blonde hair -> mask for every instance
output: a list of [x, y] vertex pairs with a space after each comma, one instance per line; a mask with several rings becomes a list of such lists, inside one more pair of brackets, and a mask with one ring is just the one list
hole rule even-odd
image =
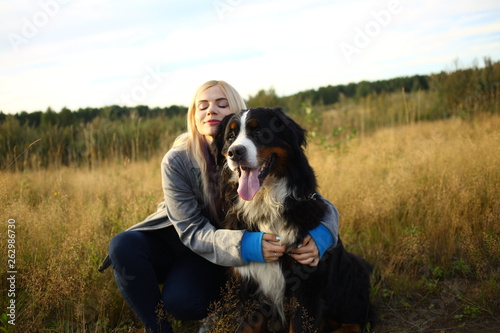
[[232, 113], [235, 113], [246, 108], [245, 102], [237, 91], [231, 85], [224, 81], [218, 80], [212, 80], [204, 83], [198, 88], [191, 103], [188, 108], [187, 117], [187, 132], [177, 138], [173, 146], [182, 146], [186, 148], [189, 154], [194, 158], [200, 169], [202, 185], [202, 191], [204, 198], [204, 203], [208, 208], [213, 221], [218, 222], [217, 204], [216, 199], [217, 194], [216, 190], [215, 177], [209, 144], [204, 135], [200, 134], [196, 126], [195, 115], [197, 108], [197, 100], [199, 95], [204, 91], [212, 87], [217, 86], [221, 89], [228, 101], [229, 107]]

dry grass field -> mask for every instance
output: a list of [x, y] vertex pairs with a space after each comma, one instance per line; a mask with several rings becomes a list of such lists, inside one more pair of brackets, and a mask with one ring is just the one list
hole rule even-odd
[[[500, 116], [484, 115], [466, 121], [458, 119], [416, 124], [385, 129], [351, 140], [337, 149], [326, 149], [321, 145], [311, 144], [308, 149], [310, 160], [317, 174], [322, 194], [338, 207], [341, 214], [340, 233], [348, 249], [366, 258], [375, 265], [373, 297], [379, 308], [382, 321], [372, 332], [499, 332], [500, 326]], [[103, 165], [92, 170], [67, 168], [0, 174], [1, 253], [7, 253], [7, 221], [14, 218], [16, 229], [16, 326], [0, 323], [0, 331], [33, 332], [134, 332], [139, 326], [117, 291], [111, 269], [100, 275], [96, 269], [106, 253], [108, 243], [112, 236], [144, 218], [155, 209], [162, 196], [158, 156], [150, 161]], [[1, 274], [2, 313], [7, 307], [7, 274], [5, 268]], [[178, 332], [194, 332], [191, 324], [179, 323]]]
[[467, 122], [456, 119], [380, 130], [373, 135], [347, 145], [342, 153], [326, 154], [316, 147], [311, 147], [310, 158], [317, 172], [322, 193], [338, 206], [341, 215], [341, 234], [349, 249], [369, 259], [376, 267], [374, 294], [380, 307], [383, 321], [377, 332], [428, 332], [433, 331], [500, 332], [500, 117], [483, 117]]

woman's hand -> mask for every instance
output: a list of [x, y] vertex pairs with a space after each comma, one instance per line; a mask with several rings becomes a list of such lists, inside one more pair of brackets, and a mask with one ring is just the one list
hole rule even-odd
[[308, 234], [304, 239], [302, 243], [295, 249], [288, 254], [299, 263], [313, 267], [317, 266], [319, 263], [319, 251], [317, 246], [313, 238]]
[[280, 240], [278, 236], [271, 234], [264, 234], [263, 236], [262, 249], [265, 262], [275, 262], [279, 260], [283, 256], [285, 252], [285, 245], [278, 245]]

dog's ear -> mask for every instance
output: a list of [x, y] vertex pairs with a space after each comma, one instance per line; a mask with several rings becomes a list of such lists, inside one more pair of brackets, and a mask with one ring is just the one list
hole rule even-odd
[[293, 134], [293, 141], [295, 141], [298, 147], [306, 147], [307, 143], [306, 139], [307, 131], [303, 128], [291, 118], [287, 115], [285, 113], [281, 107], [277, 107], [272, 109], [275, 114], [279, 120], [278, 119], [279, 124], [275, 124], [276, 128], [280, 128], [281, 126], [285, 126], [289, 128]]
[[224, 117], [223, 119], [219, 124], [211, 146], [212, 153], [214, 157], [216, 165], [219, 166], [223, 165], [225, 159], [221, 152], [224, 146], [225, 140], [225, 133], [227, 125], [234, 115], [235, 114], [231, 114]]

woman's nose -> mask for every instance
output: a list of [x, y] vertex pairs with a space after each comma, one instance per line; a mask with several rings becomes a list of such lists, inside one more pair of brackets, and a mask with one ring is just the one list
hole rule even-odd
[[208, 108], [207, 109], [207, 114], [215, 114], [217, 111], [214, 105], [210, 104]]

